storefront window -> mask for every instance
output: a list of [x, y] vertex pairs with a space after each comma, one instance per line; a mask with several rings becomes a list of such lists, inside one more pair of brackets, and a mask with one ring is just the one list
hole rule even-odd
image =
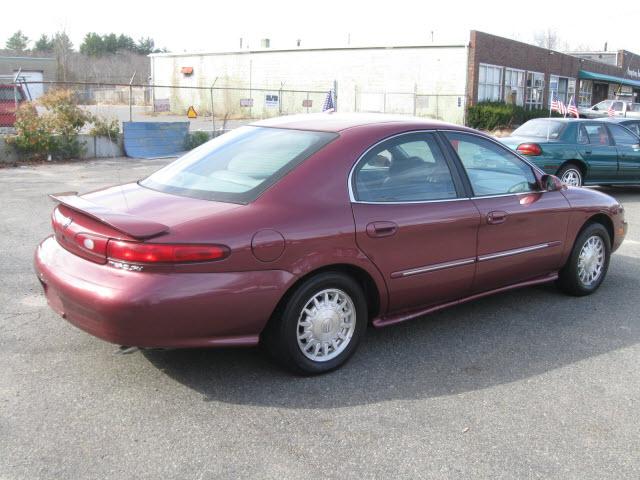
[[590, 80], [579, 80], [579, 95], [578, 106], [583, 107], [590, 107], [592, 104], [592, 98], [593, 82]]
[[487, 101], [498, 101], [502, 100], [502, 79], [503, 67], [485, 64], [479, 64], [479, 71], [478, 94], [478, 102]]
[[524, 81], [525, 71], [520, 70], [505, 68], [505, 75], [504, 98], [505, 103], [514, 104], [520, 106], [524, 106]]
[[555, 75], [551, 75], [549, 85], [549, 95], [548, 100], [550, 105], [555, 95], [555, 97], [559, 100], [567, 104], [571, 98], [575, 95], [575, 79], [566, 77], [560, 77]]
[[526, 90], [525, 107], [528, 109], [541, 109], [543, 104], [544, 78], [544, 74], [537, 72], [527, 72], [526, 79]]

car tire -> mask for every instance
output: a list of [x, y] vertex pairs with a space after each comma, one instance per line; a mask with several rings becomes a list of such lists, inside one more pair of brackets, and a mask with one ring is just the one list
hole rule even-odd
[[597, 290], [606, 276], [609, 264], [611, 251], [611, 241], [607, 230], [601, 223], [591, 223], [586, 226], [577, 238], [568, 261], [559, 273], [558, 286], [566, 293], [576, 296], [583, 296], [591, 294]]
[[584, 180], [583, 175], [581, 168], [577, 165], [573, 163], [569, 163], [561, 167], [557, 174], [561, 181], [570, 186], [575, 186], [580, 187], [584, 184]]
[[307, 279], [290, 294], [275, 314], [263, 335], [264, 343], [270, 353], [280, 364], [296, 373], [305, 375], [318, 374], [330, 371], [344, 364], [356, 349], [367, 327], [368, 320], [367, 303], [362, 288], [353, 278], [338, 272], [324, 272]]

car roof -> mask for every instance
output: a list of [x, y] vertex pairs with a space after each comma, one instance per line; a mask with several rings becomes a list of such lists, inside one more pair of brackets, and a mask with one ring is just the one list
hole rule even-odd
[[557, 121], [567, 123], [575, 123], [592, 122], [605, 121], [607, 118], [586, 119], [588, 118], [579, 118], [549, 117], [538, 117], [540, 118], [535, 118], [528, 121]]
[[639, 122], [640, 120], [640, 119], [624, 117], [608, 117], [601, 120], [613, 123], [624, 123]]
[[401, 128], [414, 129], [449, 129], [468, 130], [464, 127], [431, 119], [425, 119], [409, 116], [371, 113], [315, 113], [313, 114], [302, 114], [279, 117], [254, 122], [249, 125], [256, 126], [332, 132], [339, 132], [350, 128], [381, 124], [393, 124]]

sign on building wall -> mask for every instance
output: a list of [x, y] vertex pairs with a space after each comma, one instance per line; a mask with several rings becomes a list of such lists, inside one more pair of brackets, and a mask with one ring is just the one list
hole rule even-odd
[[279, 96], [277, 95], [272, 94], [269, 94], [265, 95], [265, 106], [270, 108], [279, 106]]
[[169, 112], [170, 110], [170, 99], [155, 99], [154, 102], [154, 112]]

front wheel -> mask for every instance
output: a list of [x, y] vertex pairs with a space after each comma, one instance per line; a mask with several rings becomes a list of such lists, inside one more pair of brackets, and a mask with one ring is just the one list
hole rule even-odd
[[567, 263], [560, 272], [558, 284], [562, 290], [572, 295], [579, 296], [589, 295], [598, 289], [605, 277], [609, 266], [611, 247], [609, 235], [604, 226], [598, 223], [594, 223], [589, 225], [581, 232], [576, 241], [570, 257]]
[[281, 311], [276, 313], [264, 336], [265, 343], [272, 355], [284, 366], [298, 373], [307, 374], [316, 374], [332, 370], [343, 364], [354, 352], [367, 327], [367, 305], [363, 291], [356, 281], [350, 277], [336, 272], [327, 272], [316, 275], [305, 281], [291, 294]]
[[567, 164], [562, 167], [558, 172], [558, 176], [561, 180], [561, 181], [570, 186], [579, 187], [583, 185], [583, 176], [582, 172], [580, 168], [574, 164]]

